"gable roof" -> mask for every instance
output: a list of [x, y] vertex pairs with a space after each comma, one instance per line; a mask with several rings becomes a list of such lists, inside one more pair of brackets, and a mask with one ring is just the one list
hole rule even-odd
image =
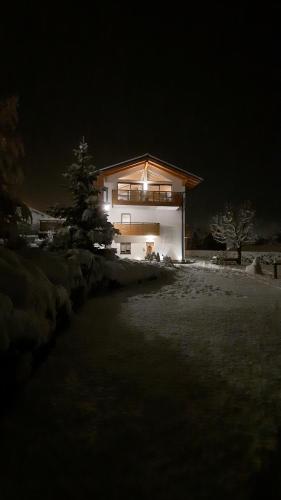
[[149, 162], [153, 163], [157, 167], [161, 167], [179, 176], [184, 180], [186, 180], [186, 184], [190, 189], [195, 187], [203, 181], [203, 178], [202, 178], [175, 165], [168, 162], [162, 160], [148, 153], [114, 164], [100, 169], [97, 171], [102, 175], [110, 175], [111, 173], [115, 173], [131, 167], [142, 162]]

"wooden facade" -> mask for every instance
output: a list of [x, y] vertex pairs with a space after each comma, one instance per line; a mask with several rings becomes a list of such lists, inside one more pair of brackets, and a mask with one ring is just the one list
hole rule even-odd
[[164, 173], [170, 174], [171, 173], [177, 177], [182, 180], [182, 185], [186, 187], [186, 190], [193, 189], [201, 183], [203, 179], [200, 177], [182, 169], [174, 165], [159, 159], [147, 153], [138, 157], [130, 159], [129, 160], [100, 169], [98, 179], [98, 187], [102, 188], [106, 180], [107, 176], [121, 172], [130, 171], [133, 167], [138, 167], [141, 169], [147, 169], [148, 167], [152, 167], [156, 168]]
[[112, 190], [112, 205], [136, 205], [159, 206], [182, 206], [182, 199], [183, 194], [179, 192], [164, 192], [142, 191], [124, 191]]
[[114, 227], [119, 230], [122, 236], [143, 236], [150, 235], [159, 236], [160, 234], [160, 223], [147, 223], [113, 223]]

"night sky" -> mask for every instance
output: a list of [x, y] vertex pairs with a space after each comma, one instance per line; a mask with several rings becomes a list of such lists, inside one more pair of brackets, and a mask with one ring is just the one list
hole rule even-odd
[[279, 2], [266, 2], [262, 11], [246, 2], [213, 2], [207, 7], [201, 1], [184, 11], [179, 2], [169, 2], [169, 8], [158, 2], [131, 2], [130, 7], [124, 2], [93, 2], [91, 9], [75, 3], [75, 7], [47, 3], [43, 6], [32, 2], [21, 11], [11, 10], [1, 14], [0, 26], [1, 48], [1, 94], [18, 93], [20, 100], [20, 130], [26, 147], [24, 198], [32, 207], [44, 209], [55, 202], [63, 202], [67, 199], [62, 184], [61, 173], [72, 160], [72, 150], [84, 134], [98, 168], [148, 152], [205, 178], [204, 183], [192, 192], [190, 219], [193, 224], [205, 225], [212, 213], [229, 201], [252, 200], [263, 227], [269, 229], [272, 223], [279, 227], [281, 203], [280, 192], [280, 63]]

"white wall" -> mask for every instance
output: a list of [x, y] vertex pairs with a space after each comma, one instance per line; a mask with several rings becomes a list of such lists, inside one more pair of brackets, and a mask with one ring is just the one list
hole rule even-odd
[[[180, 208], [169, 206], [117, 205], [112, 206], [112, 189], [117, 189], [118, 180], [123, 172], [106, 177], [105, 185], [108, 189], [108, 193], [109, 215], [108, 220], [113, 223], [121, 223], [121, 213], [131, 213], [131, 223], [138, 222], [160, 223], [160, 236], [149, 235], [147, 236], [116, 236], [111, 246], [117, 249], [117, 255], [125, 258], [144, 259], [146, 252], [146, 242], [155, 242], [155, 253], [159, 252], [160, 256], [164, 255], [168, 255], [174, 260], [181, 260], [182, 256], [182, 212]], [[185, 189], [180, 179], [174, 176], [169, 174], [169, 178], [172, 185], [172, 190], [176, 192], [183, 192]], [[131, 242], [131, 255], [120, 255], [120, 242]]]
[[155, 252], [161, 255], [169, 255], [173, 260], [181, 260], [182, 245], [181, 240], [182, 236], [181, 219], [182, 215], [181, 210], [174, 207], [155, 207], [143, 206], [115, 205], [109, 212], [109, 216], [108, 220], [111, 222], [121, 222], [121, 213], [131, 213], [131, 222], [151, 222], [160, 224], [160, 236], [151, 235], [145, 236], [116, 236], [112, 246], [117, 247], [117, 254], [120, 255], [120, 242], [125, 241], [133, 243], [131, 247], [132, 251], [131, 258], [143, 259], [146, 253], [146, 242], [153, 241], [155, 244]]

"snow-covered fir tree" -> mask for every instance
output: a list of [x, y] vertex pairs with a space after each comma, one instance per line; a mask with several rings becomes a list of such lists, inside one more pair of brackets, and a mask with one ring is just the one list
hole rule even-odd
[[[53, 241], [53, 246], [62, 246], [70, 248], [82, 248], [92, 250], [95, 244], [105, 246], [110, 244], [116, 232], [113, 225], [107, 220], [107, 213], [105, 212], [99, 195], [100, 191], [97, 187], [97, 171], [95, 167], [92, 163], [92, 157], [88, 152], [88, 145], [83, 136], [77, 149], [74, 149], [75, 162], [69, 166], [63, 176], [66, 181], [67, 187], [71, 193], [72, 197], [72, 205], [65, 207], [55, 206], [48, 210], [51, 215], [64, 219], [64, 225], [66, 229], [58, 232]], [[61, 237], [63, 232], [65, 237]]]
[[236, 249], [238, 253], [238, 263], [241, 264], [242, 246], [243, 244], [255, 242], [256, 238], [254, 231], [254, 225], [255, 211], [249, 202], [247, 202], [238, 207], [234, 207], [228, 203], [223, 212], [214, 216], [211, 222], [210, 227], [213, 237], [217, 242], [226, 244], [227, 249]]

